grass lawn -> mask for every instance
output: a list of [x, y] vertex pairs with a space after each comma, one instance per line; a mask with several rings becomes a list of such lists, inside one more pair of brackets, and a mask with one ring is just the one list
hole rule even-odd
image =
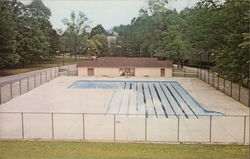
[[[14, 75], [16, 74], [28, 72], [37, 70], [44, 69], [52, 67], [62, 66], [63, 62], [62, 63], [62, 59], [57, 59], [53, 61], [40, 61], [36, 64], [31, 64], [27, 65], [23, 68], [21, 67], [15, 68], [5, 69], [1, 76], [5, 76]], [[67, 65], [76, 64], [77, 62], [74, 58], [70, 59], [71, 58], [66, 58], [64, 64]]]
[[249, 146], [225, 145], [213, 145], [191, 144], [154, 144], [132, 143], [97, 143], [91, 142], [53, 141], [0, 141], [0, 159], [249, 159]]

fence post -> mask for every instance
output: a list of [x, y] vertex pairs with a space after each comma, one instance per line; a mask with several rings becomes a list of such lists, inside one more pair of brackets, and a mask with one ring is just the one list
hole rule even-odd
[[46, 83], [48, 81], [47, 72], [47, 70], [45, 70], [46, 79]]
[[42, 72], [40, 72], [40, 85], [42, 85]]
[[201, 68], [199, 68], [199, 79], [201, 79]]
[[0, 104], [2, 104], [2, 101], [1, 90], [2, 87], [0, 87]]
[[83, 140], [85, 140], [85, 116], [83, 112], [82, 117], [83, 121], [82, 119], [83, 123], [83, 135], [82, 133], [83, 137]]
[[201, 80], [203, 80], [203, 69], [201, 69]]
[[223, 78], [224, 82], [223, 93], [225, 93], [225, 78]]
[[22, 139], [24, 139], [24, 120], [23, 113], [21, 113], [21, 117], [22, 127]]
[[244, 127], [243, 134], [244, 132], [243, 137], [243, 142], [245, 145], [246, 133], [246, 116], [244, 116]]
[[58, 67], [57, 70], [57, 77], [60, 76], [60, 67]]
[[196, 77], [198, 78], [198, 67], [196, 73], [197, 73]]
[[20, 96], [22, 93], [21, 88], [22, 84], [21, 86], [21, 79], [19, 82], [19, 89], [20, 87], [19, 92], [20, 90]]
[[29, 84], [29, 77], [27, 77], [27, 86], [28, 90], [27, 93], [30, 89]]
[[34, 88], [36, 88], [36, 75], [34, 75]]
[[210, 115], [210, 123], [209, 136], [209, 142], [211, 142], [212, 136], [212, 115]]
[[207, 72], [208, 76], [208, 81], [207, 79], [209, 85], [210, 83], [210, 79], [209, 68], [208, 70], [208, 74]]
[[12, 86], [13, 88], [12, 83], [10, 83], [10, 88], [11, 100], [13, 97], [13, 93], [12, 88]]
[[248, 88], [248, 107], [250, 107], [250, 90]]
[[178, 123], [177, 127], [178, 125], [177, 130], [177, 142], [179, 142], [179, 138], [180, 130], [180, 116], [178, 114]]
[[69, 69], [69, 65], [68, 68], [68, 77], [70, 74]]
[[212, 85], [214, 88], [214, 78], [215, 72], [213, 72], [213, 80]]
[[220, 79], [219, 75], [216, 76], [218, 77], [217, 84], [217, 88], [219, 91], [219, 79]]
[[240, 84], [239, 87], [239, 102], [241, 98], [240, 99], [241, 96], [241, 92], [240, 94], [241, 88]]
[[52, 72], [50, 68], [50, 80], [52, 80]]
[[231, 97], [233, 96], [232, 93], [233, 89], [232, 85], [233, 87], [232, 82], [230, 79], [231, 84], [230, 82], [231, 88]]
[[115, 114], [113, 115], [114, 121], [114, 141], [116, 141], [116, 119]]
[[51, 113], [51, 117], [52, 129], [52, 139], [54, 139], [54, 117], [53, 113]]
[[145, 141], [147, 141], [147, 117], [145, 113]]

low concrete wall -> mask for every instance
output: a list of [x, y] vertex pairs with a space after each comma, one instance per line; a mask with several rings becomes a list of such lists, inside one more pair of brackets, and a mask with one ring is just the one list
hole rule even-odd
[[10, 100], [35, 88], [59, 76], [59, 69], [57, 68], [50, 68], [52, 69], [43, 70], [39, 72], [39, 71], [34, 72], [34, 73], [24, 74], [20, 75], [20, 78], [16, 77], [14, 78], [16, 79], [11, 78], [9, 79], [13, 79], [9, 81], [5, 81], [1, 83], [0, 84], [0, 104], [4, 103]]
[[4, 103], [10, 100], [11, 98], [11, 88], [10, 84], [8, 84], [0, 88], [0, 93], [1, 91], [0, 95], [1, 93], [1, 103]]
[[12, 98], [14, 98], [20, 95], [21, 93], [20, 85], [20, 81], [13, 83], [12, 84]]
[[249, 92], [248, 91], [250, 90], [246, 89], [248, 88], [240, 87], [240, 102], [246, 105], [248, 104], [249, 100]]

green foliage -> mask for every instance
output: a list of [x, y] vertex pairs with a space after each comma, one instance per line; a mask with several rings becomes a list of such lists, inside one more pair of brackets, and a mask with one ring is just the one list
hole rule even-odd
[[51, 29], [49, 33], [49, 40], [50, 46], [49, 50], [50, 56], [53, 56], [54, 57], [57, 50], [58, 52], [60, 49], [60, 37], [57, 32], [56, 30], [52, 29]]
[[192, 47], [199, 52], [209, 57], [213, 53], [215, 57], [215, 65], [214, 69], [218, 72], [223, 76], [235, 82], [239, 82], [246, 86], [249, 78], [249, 10], [249, 0], [228, 0], [223, 3], [219, 3], [219, 1], [203, 0], [192, 9], [190, 9], [183, 14], [186, 18], [188, 25], [186, 31], [188, 39]]
[[249, 80], [249, 65], [250, 33], [249, 35], [250, 13], [249, 9], [250, 1], [248, 0], [226, 0], [224, 3], [219, 0], [201, 0], [192, 8], [187, 8], [179, 13], [174, 10], [166, 9], [167, 1], [163, 0], [149, 0], [147, 7], [140, 10], [139, 18], [133, 18], [130, 25], [123, 25], [114, 28], [114, 31], [118, 33], [119, 37], [118, 41], [122, 47], [124, 56], [151, 56], [155, 55], [161, 57], [169, 59], [177, 63], [183, 64], [185, 60], [193, 64], [214, 65], [213, 69], [214, 69], [221, 75], [235, 82], [239, 82], [245, 86], [246, 86]]
[[100, 55], [100, 51], [101, 50], [97, 49], [102, 47], [102, 45], [99, 41], [91, 39], [89, 40], [87, 40], [87, 50], [86, 51], [88, 56], [99, 56]]
[[67, 46], [70, 52], [74, 54], [75, 54], [75, 58], [77, 57], [76, 55], [82, 50], [80, 49], [86, 48], [87, 32], [85, 31], [90, 27], [86, 24], [88, 23], [88, 19], [83, 12], [79, 12], [77, 16], [74, 11], [73, 11], [68, 19], [66, 17], [63, 21], [64, 25], [68, 26], [64, 34], [67, 39]]
[[98, 24], [100, 25], [95, 26], [97, 27], [92, 28], [91, 32], [90, 33], [90, 37], [92, 37], [98, 34], [102, 34], [107, 35], [107, 33], [105, 29], [104, 29], [102, 25]]
[[107, 56], [109, 54], [108, 49], [108, 43], [107, 36], [104, 34], [97, 34], [91, 38], [96, 42], [97, 46], [98, 49], [100, 53], [99, 56]]
[[14, 0], [4, 0], [0, 2], [1, 13], [0, 18], [0, 43], [1, 63], [1, 67], [7, 67], [13, 65], [20, 62], [23, 66], [28, 63], [34, 63], [39, 60], [48, 58], [48, 53], [50, 48], [51, 42], [49, 36], [52, 30], [52, 26], [49, 21], [49, 18], [51, 14], [49, 9], [43, 4], [41, 0], [33, 0], [29, 5], [23, 5], [20, 1]]
[[3, 67], [9, 66], [12, 62], [15, 63], [15, 55], [16, 45], [16, 41], [15, 37], [17, 33], [14, 19], [14, 15], [11, 10], [11, 8], [8, 4], [7, 1], [0, 1], [0, 69], [5, 68]]

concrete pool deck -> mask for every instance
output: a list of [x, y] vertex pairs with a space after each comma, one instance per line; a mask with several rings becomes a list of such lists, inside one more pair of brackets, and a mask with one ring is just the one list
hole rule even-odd
[[[44, 84], [37, 88], [15, 98], [4, 104], [0, 105], [0, 139], [14, 138], [41, 139], [82, 139], [91, 140], [152, 141], [172, 141], [195, 142], [209, 142], [210, 138], [212, 142], [232, 142], [249, 144], [249, 117], [232, 117], [228, 116], [222, 117], [212, 117], [212, 125], [210, 117], [201, 117], [199, 120], [195, 119], [175, 118], [163, 119], [161, 118], [157, 119], [132, 117], [130, 118], [119, 116], [98, 115], [66, 114], [43, 114], [44, 113], [105, 113], [108, 102], [112, 94], [112, 90], [96, 90], [68, 89], [68, 87], [78, 80], [107, 80], [150, 81], [177, 81], [206, 109], [220, 112], [226, 115], [238, 115], [245, 116], [249, 115], [249, 108], [222, 93], [201, 80], [194, 78], [151, 78], [147, 77], [143, 78], [133, 77], [128, 78], [120, 77], [115, 78], [101, 77], [91, 77], [61, 76], [51, 81]], [[22, 115], [21, 114], [1, 113], [2, 112], [26, 112]], [[26, 114], [29, 112], [34, 112], [38, 114]], [[23, 129], [22, 122], [24, 123]]]
[[72, 89], [68, 89], [68, 87], [78, 80], [108, 80], [147, 81], [161, 81], [165, 80], [170, 81], [176, 81], [180, 83], [190, 94], [195, 99], [206, 109], [215, 111], [223, 113], [225, 115], [249, 115], [249, 108], [237, 101], [210, 86], [206, 83], [198, 79], [194, 78], [178, 78], [180, 77], [172, 78], [139, 78], [135, 77], [125, 78], [119, 77], [115, 78], [99, 77], [87, 77], [83, 78], [72, 76], [61, 76], [33, 90], [15, 98], [8, 102], [4, 104], [0, 105], [0, 112], [55, 112], [78, 113], [105, 113], [106, 107], [107, 102], [112, 94], [112, 90], [92, 90]]

